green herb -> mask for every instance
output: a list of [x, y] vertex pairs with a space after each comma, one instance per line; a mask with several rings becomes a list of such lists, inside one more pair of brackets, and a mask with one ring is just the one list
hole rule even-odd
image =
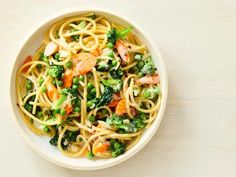
[[105, 87], [104, 93], [103, 94], [99, 100], [96, 105], [96, 107], [100, 107], [106, 105], [112, 100], [113, 90], [113, 89], [109, 87]]

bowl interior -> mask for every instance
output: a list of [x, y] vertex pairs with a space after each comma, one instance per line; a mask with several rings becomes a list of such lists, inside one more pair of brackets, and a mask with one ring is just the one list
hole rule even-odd
[[22, 46], [15, 60], [15, 63], [12, 70], [11, 87], [11, 100], [16, 122], [19, 128], [21, 133], [30, 146], [45, 158], [57, 164], [68, 168], [86, 170], [103, 168], [114, 165], [123, 161], [127, 159], [133, 155], [145, 145], [151, 138], [157, 129], [163, 116], [164, 111], [166, 103], [167, 95], [167, 78], [165, 68], [162, 57], [158, 50], [155, 46], [151, 41], [151, 39], [144, 36], [139, 27], [119, 17], [108, 12], [102, 11], [92, 10], [97, 14], [104, 16], [110, 20], [123, 25], [128, 26], [132, 25], [134, 27], [133, 31], [138, 37], [142, 41], [146, 44], [152, 55], [154, 61], [157, 67], [160, 76], [162, 91], [162, 97], [161, 106], [157, 117], [149, 129], [147, 129], [143, 135], [138, 143], [132, 148], [124, 154], [116, 158], [106, 159], [101, 159], [92, 161], [85, 158], [70, 158], [66, 157], [59, 152], [55, 147], [49, 145], [49, 137], [40, 137], [31, 132], [25, 125], [18, 110], [17, 105], [15, 80], [16, 72], [19, 67], [23, 62], [23, 61], [28, 55], [33, 54], [40, 45], [44, 37], [45, 33], [51, 26], [55, 22], [66, 17], [70, 17], [75, 15], [79, 15], [87, 12], [91, 12], [91, 10], [85, 10], [81, 11], [76, 11], [67, 13], [56, 17], [48, 21], [35, 30], [27, 39]]

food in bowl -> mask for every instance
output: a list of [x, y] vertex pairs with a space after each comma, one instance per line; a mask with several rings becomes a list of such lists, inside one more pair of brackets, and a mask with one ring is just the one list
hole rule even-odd
[[72, 157], [87, 157], [91, 159], [100, 158], [111, 158], [116, 157], [124, 153], [135, 145], [139, 140], [145, 130], [150, 126], [157, 116], [161, 101], [161, 89], [158, 72], [150, 54], [144, 43], [138, 39], [132, 31], [132, 26], [123, 26], [113, 22], [102, 16], [92, 13], [62, 19], [51, 26], [43, 41], [39, 41], [39, 48], [34, 54], [28, 56], [18, 70], [16, 78], [17, 99], [18, 105], [25, 123], [31, 131], [40, 136], [45, 135], [50, 137], [49, 144], [58, 148], [65, 156]]

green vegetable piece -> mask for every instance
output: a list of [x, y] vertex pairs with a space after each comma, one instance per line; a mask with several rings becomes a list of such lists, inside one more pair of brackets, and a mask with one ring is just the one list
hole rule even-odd
[[91, 95], [95, 95], [96, 93], [96, 88], [93, 88], [90, 92]]
[[26, 89], [28, 90], [32, 89], [32, 84], [30, 83], [26, 83]]
[[49, 63], [48, 57], [45, 55], [44, 54], [42, 51], [40, 54], [40, 60], [45, 62], [48, 63]]
[[73, 64], [71, 63], [73, 62], [69, 61], [66, 63], [66, 67], [69, 68], [71, 68]]
[[79, 106], [80, 105], [80, 101], [78, 95], [79, 97], [78, 92], [78, 91], [72, 88], [64, 88], [61, 92], [61, 94], [63, 94], [67, 96], [68, 95], [70, 95], [72, 98], [71, 104], [74, 105]]
[[87, 85], [87, 89], [90, 90], [95, 87], [94, 86], [92, 83], [88, 83]]
[[104, 92], [100, 99], [95, 102], [97, 102], [96, 107], [100, 107], [106, 105], [112, 100], [113, 90], [111, 87], [105, 87]]
[[61, 108], [60, 107], [64, 102], [67, 98], [68, 97], [64, 94], [61, 94], [59, 99], [57, 101], [55, 105], [55, 109]]
[[138, 115], [129, 122], [131, 123], [125, 124], [124, 121], [122, 121], [126, 118], [121, 116], [115, 115], [115, 114], [110, 117], [106, 119], [106, 122], [110, 125], [115, 127], [119, 129], [118, 131], [121, 130], [126, 133], [134, 133], [140, 130], [146, 126], [145, 119], [146, 119], [146, 115], [142, 113], [141, 113]]
[[75, 107], [73, 111], [78, 113], [79, 111], [80, 113], [80, 108], [79, 107]]
[[103, 72], [108, 70], [109, 69], [109, 65], [107, 63], [103, 62], [99, 62], [97, 68], [98, 71], [102, 71]]
[[112, 60], [112, 65], [113, 67], [117, 65], [118, 61], [117, 63], [117, 60]]
[[42, 69], [42, 64], [38, 64], [36, 65], [37, 69]]
[[83, 29], [85, 28], [86, 24], [86, 22], [84, 20], [82, 21], [78, 24], [78, 28]]
[[77, 90], [78, 89], [78, 85], [74, 84], [72, 86], [73, 89]]
[[124, 74], [124, 72], [120, 69], [115, 70], [114, 68], [109, 71], [110, 76], [114, 79], [120, 79]]
[[93, 102], [92, 101], [88, 101], [87, 104], [88, 109], [89, 108], [93, 106]]
[[[127, 28], [119, 31], [115, 28], [111, 29], [107, 34], [109, 45], [108, 47], [110, 48], [114, 48], [112, 47], [114, 46], [117, 40], [117, 39], [122, 38], [122, 39], [126, 37], [128, 33], [132, 30], [132, 27], [129, 27]], [[111, 44], [114, 45], [111, 47], [110, 43]]]
[[114, 47], [114, 43], [113, 45], [110, 41], [107, 45], [108, 48], [112, 49]]
[[94, 157], [94, 155], [90, 150], [87, 155], [87, 156], [89, 159], [93, 159]]
[[141, 60], [142, 59], [142, 55], [138, 53], [138, 55], [137, 53], [134, 57], [135, 60]]
[[84, 81], [84, 76], [82, 75], [80, 75], [79, 78], [80, 81]]
[[121, 90], [122, 86], [122, 81], [118, 79], [110, 79], [108, 80], [104, 80], [102, 81], [103, 85], [107, 86], [108, 88], [108, 86], [112, 88], [114, 92], [117, 92]]
[[46, 70], [48, 74], [55, 78], [59, 78], [58, 79], [62, 78], [62, 74], [64, 71], [64, 70], [63, 66], [56, 65], [52, 65], [54, 66], [51, 66]]
[[128, 34], [129, 33], [130, 33], [133, 28], [132, 26], [129, 27], [119, 31], [117, 31], [117, 38], [125, 38]]
[[95, 115], [94, 117], [93, 115], [89, 117], [89, 121], [91, 122], [95, 122], [96, 118], [95, 120]]
[[149, 63], [146, 63], [141, 70], [142, 73], [146, 74], [150, 74], [151, 75], [155, 73], [155, 69], [153, 65]]
[[56, 134], [53, 136], [54, 137], [50, 139], [49, 143], [53, 146], [57, 146], [57, 144], [59, 136]]
[[55, 60], [60, 61], [60, 53], [56, 53], [54, 57]]
[[56, 114], [59, 114], [60, 112], [60, 108], [57, 108], [54, 110]]
[[44, 112], [41, 111], [37, 112], [37, 116], [38, 118], [42, 118], [43, 117], [43, 113]]
[[110, 142], [109, 150], [110, 150], [112, 154], [112, 158], [113, 156], [114, 158], [124, 153], [126, 149], [126, 145], [120, 141], [113, 139], [111, 139]]
[[44, 79], [42, 78], [40, 78], [39, 83], [40, 87], [44, 81]]
[[66, 112], [64, 108], [63, 107], [60, 111], [60, 114], [63, 116], [67, 115], [66, 114]]
[[43, 127], [43, 131], [47, 133], [50, 132], [50, 128], [49, 130], [48, 126], [44, 125]]
[[63, 81], [59, 80], [58, 82], [58, 86], [62, 87], [63, 85]]
[[144, 97], [150, 99], [154, 99], [158, 94], [159, 96], [160, 91], [160, 87], [158, 86], [159, 87], [149, 88], [145, 88], [143, 94]]
[[96, 15], [94, 14], [90, 16], [87, 17], [94, 20], [95, 18], [96, 20]]
[[107, 54], [108, 56], [109, 57], [114, 58], [114, 54], [113, 51], [111, 51]]
[[43, 93], [46, 93], [47, 89], [44, 87], [41, 88], [41, 89]]
[[140, 78], [144, 76], [145, 75], [141, 72], [139, 72], [138, 75]]
[[143, 67], [145, 63], [143, 61], [139, 61], [137, 65], [137, 66], [139, 70]]
[[31, 112], [33, 108], [33, 106], [28, 103], [27, 102], [24, 106], [25, 109], [29, 112]]
[[79, 84], [79, 78], [77, 77], [76, 76], [73, 80], [73, 84]]

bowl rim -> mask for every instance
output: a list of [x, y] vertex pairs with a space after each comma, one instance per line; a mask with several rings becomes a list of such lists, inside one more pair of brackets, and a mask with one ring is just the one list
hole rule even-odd
[[[168, 92], [168, 81], [166, 69], [166, 65], [162, 56], [156, 44], [148, 34], [148, 33], [144, 31], [142, 27], [132, 20], [130, 20], [127, 16], [121, 15], [121, 12], [118, 12], [113, 9], [109, 10], [99, 7], [89, 7], [85, 6], [87, 7], [71, 8], [60, 10], [54, 14], [42, 19], [30, 30], [26, 34], [19, 43], [16, 52], [14, 56], [14, 61], [12, 69], [11, 67], [10, 92], [11, 111], [13, 114], [12, 119], [19, 131], [24, 140], [30, 147], [32, 149], [45, 159], [59, 166], [75, 170], [94, 170], [107, 168], [121, 163], [125, 161], [133, 156], [139, 152], [152, 138], [157, 131], [158, 127], [159, 127], [165, 112], [167, 102]], [[94, 12], [99, 12], [104, 13], [115, 16], [133, 25], [144, 37], [150, 44], [155, 52], [158, 56], [158, 61], [160, 69], [161, 67], [163, 80], [162, 81], [162, 86], [166, 89], [162, 96], [162, 100], [161, 107], [157, 115], [159, 119], [154, 127], [154, 128], [146, 138], [142, 144], [140, 144], [138, 148], [128, 154], [127, 153], [122, 156], [122, 158], [117, 158], [111, 163], [99, 165], [98, 166], [88, 167], [73, 166], [66, 163], [62, 163], [49, 156], [45, 153], [41, 152], [37, 146], [32, 142], [28, 136], [21, 127], [14, 110], [14, 104], [13, 100], [15, 100], [11, 93], [11, 89], [14, 88], [15, 90], [15, 83], [12, 83], [12, 79], [13, 81], [15, 76], [14, 73], [14, 69], [16, 64], [16, 60], [25, 45], [30, 37], [34, 35], [40, 27], [49, 23], [57, 18], [62, 18], [75, 12], [79, 13]]]

